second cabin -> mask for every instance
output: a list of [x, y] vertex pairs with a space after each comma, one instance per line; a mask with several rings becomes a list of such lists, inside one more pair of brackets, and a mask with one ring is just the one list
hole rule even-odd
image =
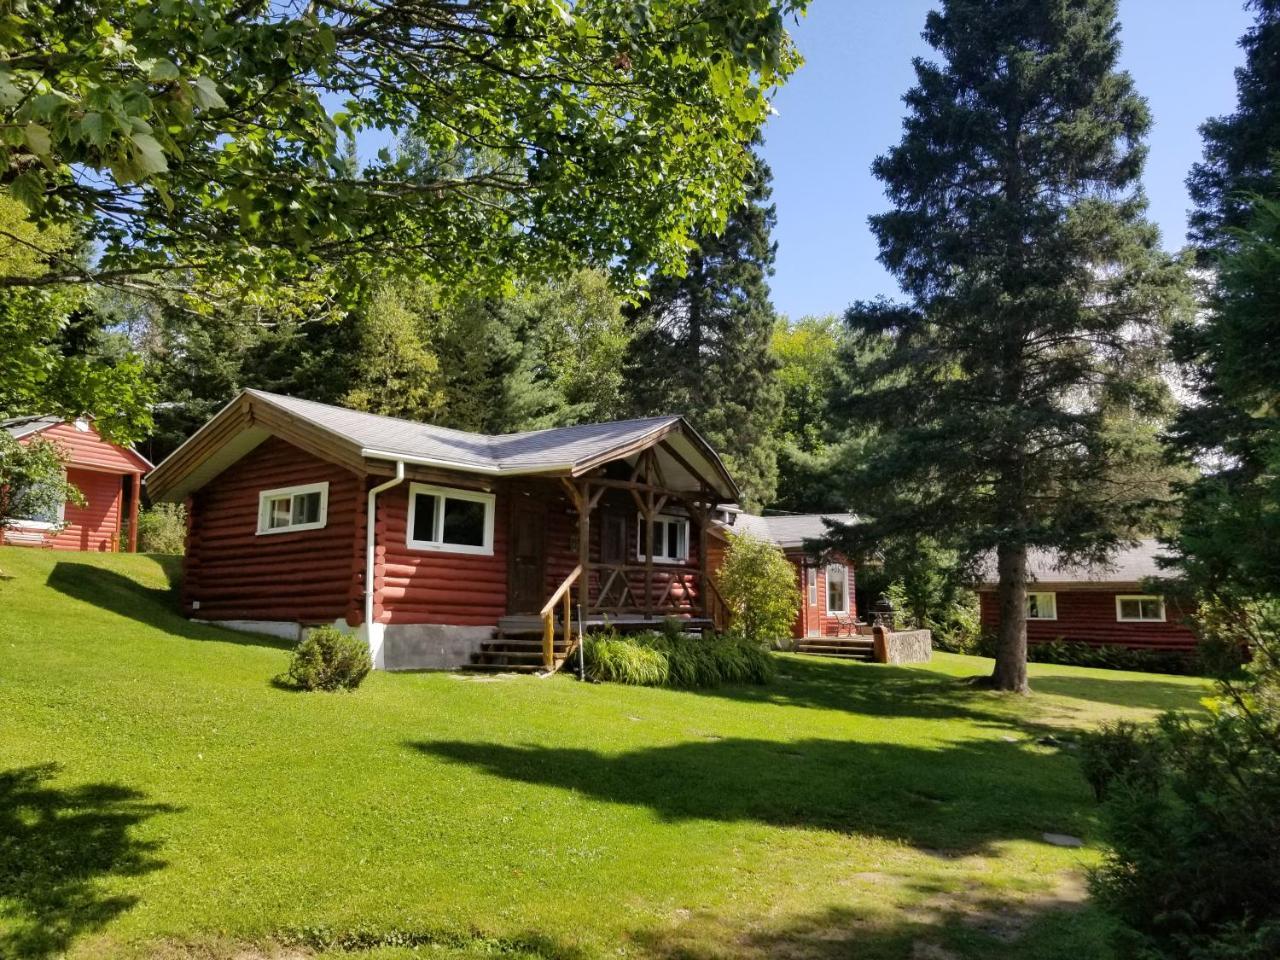
[[714, 451], [681, 417], [673, 416], [491, 436], [468, 433], [247, 389], [154, 470], [146, 484], [153, 500], [187, 503], [189, 523], [182, 602], [189, 617], [294, 639], [306, 625], [343, 623], [367, 639], [376, 667], [390, 669], [446, 668], [470, 664], [548, 669], [562, 661], [578, 624], [647, 624], [674, 615], [695, 628], [724, 625], [725, 610], [708, 569], [708, 540], [720, 505], [736, 502], [739, 490]]

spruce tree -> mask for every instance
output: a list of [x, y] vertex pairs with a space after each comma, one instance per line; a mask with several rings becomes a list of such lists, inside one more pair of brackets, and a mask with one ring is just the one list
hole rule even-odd
[[1003, 690], [1027, 691], [1025, 611], [1029, 548], [1046, 548], [1062, 562], [1099, 561], [1138, 531], [1163, 487], [1153, 426], [1168, 398], [1160, 372], [1166, 323], [1185, 302], [1183, 269], [1160, 251], [1139, 182], [1150, 116], [1130, 77], [1120, 70], [1116, 0], [946, 0], [928, 18], [924, 35], [941, 62], [917, 59], [902, 141], [874, 164], [894, 209], [871, 219], [884, 262], [911, 300], [906, 306], [878, 303], [853, 308], [848, 317], [854, 335], [888, 352], [849, 374], [853, 390], [844, 413], [851, 422], [876, 425], [848, 479], [848, 501], [866, 518], [843, 533], [846, 549], [864, 551], [880, 538], [928, 535], [972, 562], [993, 555], [1002, 617], [993, 684]]
[[1247, 62], [1237, 73], [1238, 105], [1235, 113], [1204, 124], [1205, 160], [1194, 168], [1188, 184], [1198, 206], [1192, 217], [1191, 235], [1210, 270], [1204, 315], [1178, 328], [1174, 337], [1175, 354], [1190, 372], [1196, 400], [1181, 411], [1170, 437], [1176, 454], [1203, 467], [1204, 475], [1187, 488], [1178, 545], [1183, 569], [1198, 590], [1247, 597], [1280, 596], [1280, 384], [1280, 51], [1280, 0], [1255, 0], [1256, 22], [1242, 40]]
[[698, 236], [684, 276], [655, 276], [646, 301], [632, 315], [634, 333], [626, 367], [632, 415], [686, 414], [722, 456], [741, 487], [747, 504], [757, 508], [772, 501], [778, 479], [774, 434], [782, 403], [771, 339], [777, 318], [771, 303], [767, 278], [771, 275], [777, 247], [770, 235], [776, 221], [768, 166], [757, 156], [746, 203], [730, 216], [722, 233]]
[[1280, 149], [1280, 0], [1249, 0], [1247, 6], [1257, 11], [1255, 24], [1239, 42], [1245, 53], [1245, 64], [1236, 71], [1238, 97], [1237, 110], [1232, 114], [1211, 119], [1200, 128], [1205, 142], [1204, 160], [1193, 167], [1187, 183], [1195, 207], [1190, 218], [1190, 238], [1203, 253], [1231, 245], [1232, 230], [1248, 226], [1251, 215], [1250, 196], [1276, 193], [1277, 156]]

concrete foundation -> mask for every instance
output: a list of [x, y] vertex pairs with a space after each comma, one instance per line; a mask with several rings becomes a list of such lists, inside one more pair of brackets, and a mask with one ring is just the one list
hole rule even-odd
[[472, 654], [479, 651], [481, 643], [492, 639], [496, 630], [492, 627], [455, 626], [432, 624], [387, 624], [384, 629], [382, 648], [383, 667], [388, 670], [441, 670], [454, 669], [470, 664]]
[[239, 632], [262, 634], [297, 643], [301, 638], [303, 630], [302, 625], [294, 621], [219, 620], [206, 620], [192, 617], [192, 622], [215, 626]]

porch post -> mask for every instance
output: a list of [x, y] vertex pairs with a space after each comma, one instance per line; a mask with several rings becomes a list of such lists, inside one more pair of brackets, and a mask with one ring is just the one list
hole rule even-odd
[[696, 515], [699, 525], [699, 598], [702, 619], [708, 619], [710, 615], [710, 607], [708, 589], [708, 529], [711, 510], [704, 503], [696, 506]]
[[578, 500], [579, 519], [578, 540], [579, 564], [582, 570], [579, 591], [580, 602], [588, 612], [591, 604], [590, 597], [590, 517], [592, 506], [590, 482], [584, 482], [580, 489]]
[[138, 544], [138, 522], [142, 475], [138, 473], [132, 474], [130, 503], [129, 510], [129, 530], [128, 553], [136, 553]]
[[645, 540], [645, 601], [644, 605], [646, 619], [651, 620], [653, 616], [652, 583], [653, 577], [653, 525], [655, 508], [653, 491], [649, 489], [646, 494], [646, 508], [644, 512]]

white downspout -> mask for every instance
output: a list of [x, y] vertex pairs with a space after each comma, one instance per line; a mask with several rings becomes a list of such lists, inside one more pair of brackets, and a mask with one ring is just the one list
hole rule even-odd
[[400, 484], [405, 476], [405, 462], [400, 460], [396, 462], [396, 472], [394, 478], [369, 490], [367, 497], [366, 524], [366, 552], [364, 606], [364, 630], [374, 668], [381, 669], [385, 668], [384, 651], [384, 625], [374, 623], [374, 578], [376, 535], [376, 499], [378, 494]]

